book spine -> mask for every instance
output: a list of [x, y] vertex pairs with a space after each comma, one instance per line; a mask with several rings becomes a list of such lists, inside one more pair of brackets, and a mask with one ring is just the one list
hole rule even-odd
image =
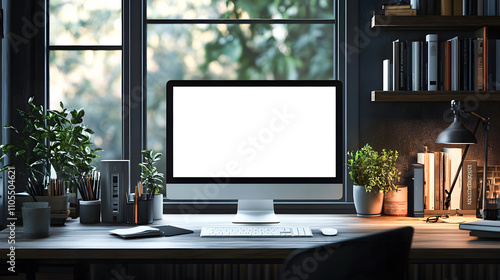
[[483, 49], [483, 40], [484, 39], [480, 38], [476, 40], [476, 54], [475, 63], [476, 65], [475, 70], [476, 74], [475, 79], [475, 90], [478, 91], [483, 91], [484, 89], [483, 77], [484, 73]]
[[427, 86], [429, 91], [433, 91], [438, 90], [437, 84], [438, 85], [437, 79], [438, 71], [437, 73], [438, 55], [438, 36], [435, 34], [427, 34], [426, 38], [428, 53], [427, 51], [428, 59], [428, 75]]
[[385, 15], [402, 16], [416, 16], [417, 14], [417, 10], [413, 9], [408, 9], [406, 10], [385, 10], [384, 13]]
[[500, 0], [497, 0], [496, 7], [496, 15], [499, 16], [500, 16]]
[[400, 59], [400, 44], [399, 40], [395, 40], [394, 42], [393, 40], [393, 58], [392, 62], [393, 66], [392, 72], [393, 76], [392, 80], [393, 84], [393, 89], [394, 91], [399, 90], [400, 84], [399, 78], [400, 66], [399, 57]]
[[[441, 0], [427, 0], [427, 14], [430, 15], [440, 15], [441, 7]], [[448, 0], [450, 1], [452, 0]]]
[[487, 84], [488, 86], [487, 90], [495, 90], [497, 81], [496, 78], [496, 54], [497, 56], [496, 50], [496, 46], [497, 40], [490, 40], [492, 39], [488, 40], [488, 58], [487, 56], [488, 62], [488, 74], [487, 78], [488, 82]]
[[462, 0], [462, 15], [464, 16], [469, 15], [469, 10], [468, 12], [469, 7], [469, 3], [468, 2], [470, 1], [466, 0]]
[[391, 78], [391, 64], [390, 59], [387, 59], [383, 60], [383, 91], [389, 91], [392, 89]]
[[411, 9], [414, 9], [419, 10], [420, 8], [420, 4], [419, 2], [421, 1], [417, 0], [412, 0], [410, 1]]
[[489, 31], [488, 27], [484, 27], [482, 28], [483, 34], [483, 89], [486, 90], [488, 89], [488, 75], [489, 71], [488, 62], [488, 47], [489, 35]]
[[422, 164], [413, 164], [413, 186], [412, 199], [409, 200], [411, 204], [410, 209], [412, 216], [417, 217], [424, 217], [424, 169]]
[[469, 160], [465, 160], [463, 164], [463, 178], [462, 201], [462, 205], [464, 210], [475, 210], [477, 202], [477, 186], [478, 182], [477, 173], [477, 161]]
[[440, 0], [441, 2], [441, 16], [449, 16], [453, 15], [452, 0]]
[[400, 78], [399, 85], [400, 83], [399, 90], [403, 91], [407, 90], [407, 78], [406, 80], [407, 65], [406, 54], [407, 50], [406, 46], [406, 42], [402, 41], [401, 43], [400, 41], [400, 55], [399, 60], [400, 64], [399, 71], [400, 69], [399, 76], [399, 80]]
[[468, 80], [469, 82], [468, 73], [469, 72], [468, 65], [469, 60], [468, 53], [469, 52], [468, 45], [468, 39], [466, 38], [461, 40], [461, 90], [468, 91], [469, 89]]
[[444, 64], [443, 71], [444, 73], [443, 78], [443, 90], [446, 91], [450, 91], [451, 89], [451, 77], [450, 73], [451, 67], [451, 53], [450, 55], [451, 49], [451, 43], [448, 39], [448, 41], [444, 42], [445, 47], [443, 61], [443, 66]]
[[462, 0], [453, 0], [452, 6], [453, 10], [453, 15], [456, 16], [461, 16], [462, 14]]
[[[444, 148], [444, 152], [448, 153], [450, 165], [450, 177], [449, 184], [451, 189], [454, 180], [457, 175], [457, 171], [458, 171], [462, 156], [462, 150], [459, 148]], [[454, 210], [455, 209], [460, 209], [462, 188], [462, 172], [460, 171], [458, 175], [457, 179], [453, 188], [454, 188], [451, 194], [452, 198], [451, 200], [450, 209]]]
[[440, 176], [440, 166], [441, 162], [440, 157], [440, 153], [435, 151], [434, 156], [434, 200], [435, 210], [442, 210], [442, 196], [440, 192], [439, 180]]
[[477, 0], [477, 15], [479, 16], [483, 16], [484, 14], [484, 0]]
[[421, 89], [419, 89], [423, 91], [427, 90], [427, 45], [422, 40], [420, 43], [420, 54], [421, 52], [420, 63], [421, 67], [420, 72], [421, 72], [420, 77]]
[[459, 90], [459, 62], [458, 41], [458, 37], [454, 37], [451, 41], [451, 53], [450, 51], [451, 57], [451, 87], [451, 91], [455, 91]]
[[495, 16], [496, 14], [496, 8], [497, 0], [486, 0], [485, 15], [488, 16]]
[[420, 13], [418, 14], [423, 15], [430, 15], [428, 14], [427, 5], [427, 1], [429, 0], [421, 0], [419, 4], [420, 4]]
[[444, 192], [445, 186], [444, 188], [445, 182], [445, 153], [443, 152], [439, 152], [439, 159], [440, 163], [439, 170], [440, 174], [439, 175], [439, 195], [441, 199], [440, 202], [440, 209], [444, 209], [444, 201], [446, 197]]
[[477, 15], [477, 5], [478, 7], [477, 1], [479, 0], [469, 0], [469, 15]]
[[421, 81], [420, 74], [420, 55], [421, 57], [420, 50], [420, 42], [418, 41], [413, 41], [412, 44], [412, 91], [416, 91], [420, 90], [421, 83], [419, 82]]
[[468, 57], [469, 59], [467, 67], [468, 67], [467, 78], [468, 76], [468, 90], [472, 91], [475, 87], [474, 86], [474, 79], [473, 68], [475, 59], [474, 52], [474, 47], [473, 38], [468, 38], [467, 42], [469, 50], [468, 51]]

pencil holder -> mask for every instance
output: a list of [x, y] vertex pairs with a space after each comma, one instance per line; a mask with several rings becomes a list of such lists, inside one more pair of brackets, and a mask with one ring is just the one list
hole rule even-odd
[[148, 224], [153, 223], [153, 216], [154, 214], [153, 209], [154, 211], [153, 204], [153, 200], [146, 196], [148, 198], [142, 198], [137, 201], [138, 202], [137, 221], [138, 224]]
[[80, 223], [85, 224], [92, 224], [99, 223], [100, 221], [100, 207], [101, 201], [99, 200], [95, 200], [85, 201], [81, 200], [79, 201], [80, 211]]

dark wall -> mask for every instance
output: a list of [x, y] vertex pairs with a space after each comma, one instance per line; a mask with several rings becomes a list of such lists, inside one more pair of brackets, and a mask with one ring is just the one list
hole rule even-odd
[[[400, 180], [408, 185], [410, 176], [408, 169], [410, 163], [416, 163], [416, 154], [425, 145], [432, 151], [442, 151], [445, 145], [434, 143], [439, 133], [449, 125], [451, 121], [446, 113], [450, 106], [448, 102], [435, 103], [421, 102], [414, 103], [396, 102], [370, 102], [371, 90], [382, 90], [382, 60], [392, 57], [392, 41], [397, 39], [404, 40], [425, 40], [425, 35], [431, 33], [439, 34], [439, 40], [444, 41], [455, 36], [464, 37], [472, 36], [472, 31], [399, 31], [383, 29], [379, 30], [369, 28], [373, 10], [380, 10], [383, 3], [388, 1], [359, 0], [359, 27], [348, 31], [359, 33], [359, 113], [360, 125], [359, 130], [360, 146], [368, 143], [376, 149], [386, 148], [399, 151], [400, 155], [398, 165], [402, 175]], [[488, 102], [487, 96], [478, 96], [477, 100], [481, 101], [475, 109], [478, 113], [491, 117], [491, 123], [489, 137], [489, 155], [488, 164], [500, 164], [500, 102]], [[481, 125], [476, 135], [479, 144], [471, 146], [466, 159], [479, 159], [478, 164], [482, 165], [483, 159], [483, 131]], [[476, 120], [475, 116], [462, 121], [468, 129], [473, 130]]]

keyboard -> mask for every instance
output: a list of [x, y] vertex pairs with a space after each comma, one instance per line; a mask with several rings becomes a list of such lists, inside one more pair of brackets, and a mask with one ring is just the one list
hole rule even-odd
[[311, 229], [308, 227], [301, 227], [293, 226], [295, 227], [279, 226], [250, 226], [204, 226], [201, 230], [200, 237], [312, 237], [313, 235]]

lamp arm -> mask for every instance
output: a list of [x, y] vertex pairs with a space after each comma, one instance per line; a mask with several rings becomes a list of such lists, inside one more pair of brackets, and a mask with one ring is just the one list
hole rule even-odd
[[[446, 195], [447, 193], [446, 198], [444, 204], [444, 208], [445, 210], [449, 210], [449, 208], [451, 200], [451, 195], [453, 191], [459, 176], [459, 174], [462, 169], [465, 158], [469, 148], [470, 144], [467, 144], [464, 150], [459, 166], [452, 183], [449, 191], [445, 189]], [[473, 135], [475, 135], [479, 126], [481, 119], [478, 119], [475, 126], [473, 133]]]

